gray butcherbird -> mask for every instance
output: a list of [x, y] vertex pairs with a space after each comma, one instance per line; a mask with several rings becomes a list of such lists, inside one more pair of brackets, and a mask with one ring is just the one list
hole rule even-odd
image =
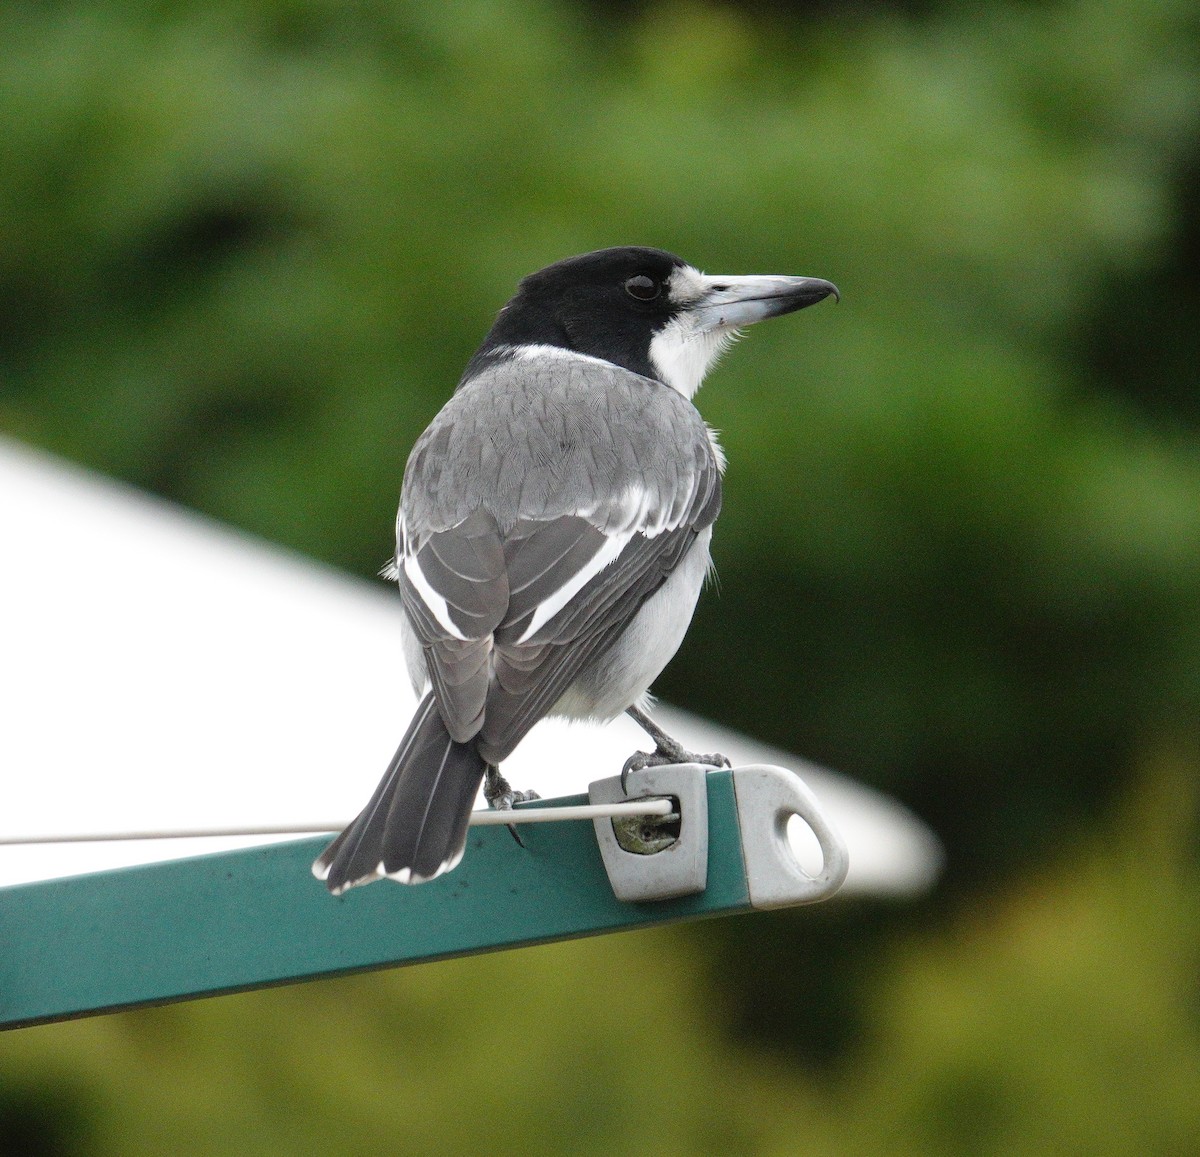
[[456, 867], [463, 854], [470, 813], [482, 779], [489, 802], [502, 808], [525, 796], [512, 792], [498, 768], [536, 722], [547, 714], [606, 720], [628, 711], [656, 741], [655, 753], [634, 755], [625, 768], [690, 761], [725, 763], [720, 756], [692, 756], [644, 715], [648, 689], [682, 642], [710, 563], [709, 542], [721, 502], [722, 450], [690, 401], [708, 369], [742, 326], [809, 306], [838, 292], [829, 281], [797, 276], [707, 276], [674, 255], [652, 248], [620, 247], [563, 260], [524, 279], [468, 365], [458, 388], [415, 445], [405, 470], [391, 577], [398, 580], [409, 625], [404, 656], [421, 704], [367, 808], [324, 850], [312, 869], [333, 893], [385, 876], [406, 883], [424, 882]]

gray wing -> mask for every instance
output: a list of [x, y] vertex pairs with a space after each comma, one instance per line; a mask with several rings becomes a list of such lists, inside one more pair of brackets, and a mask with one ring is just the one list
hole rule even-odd
[[398, 525], [397, 567], [404, 605], [424, 648], [438, 707], [454, 740], [477, 738], [484, 758], [498, 763], [557, 701], [588, 662], [610, 645], [686, 554], [699, 532], [714, 522], [720, 507], [720, 470], [707, 428], [689, 402], [667, 386], [588, 358], [529, 373], [531, 364], [508, 362], [462, 389], [435, 419], [410, 456]]

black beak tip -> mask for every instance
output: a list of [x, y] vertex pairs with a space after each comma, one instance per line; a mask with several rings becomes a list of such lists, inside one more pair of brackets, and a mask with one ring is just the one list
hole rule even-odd
[[840, 290], [831, 282], [817, 278], [804, 278], [796, 280], [790, 292], [780, 298], [776, 307], [769, 316], [774, 316], [808, 308], [832, 296], [836, 302], [840, 302]]
[[830, 296], [834, 297], [835, 303], [840, 303], [840, 290], [831, 282], [813, 278], [810, 286], [811, 302], [814, 304]]

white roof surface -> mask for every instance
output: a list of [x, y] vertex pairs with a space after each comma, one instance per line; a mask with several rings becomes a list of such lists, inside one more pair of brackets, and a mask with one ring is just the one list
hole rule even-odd
[[[33, 450], [0, 438], [0, 835], [265, 826], [347, 821], [366, 803], [416, 704], [400, 658], [400, 603], [393, 588], [359, 580]], [[844, 893], [912, 894], [930, 885], [940, 866], [940, 848], [929, 830], [901, 805], [879, 793], [693, 716], [662, 706], [655, 713], [666, 729], [697, 751], [722, 751], [736, 764], [768, 761], [802, 773], [849, 846], [851, 868]], [[624, 717], [606, 726], [545, 721], [504, 765], [510, 782], [549, 797], [586, 791], [588, 782], [613, 775], [646, 737]], [[266, 842], [266, 838], [219, 838], [0, 847], [0, 886]]]

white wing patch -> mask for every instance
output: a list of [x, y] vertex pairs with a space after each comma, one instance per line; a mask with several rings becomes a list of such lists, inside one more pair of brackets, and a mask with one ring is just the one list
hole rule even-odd
[[395, 527], [396, 550], [391, 558], [380, 570], [380, 576], [389, 581], [399, 581], [400, 573], [399, 561], [405, 548], [406, 538], [406, 532], [404, 516], [402, 508], [397, 511]]
[[579, 516], [585, 518], [609, 535], [625, 535], [628, 542], [628, 533], [635, 532], [651, 537], [678, 527], [693, 498], [693, 492], [689, 490], [676, 494], [671, 505], [657, 506], [658, 497], [641, 484], [635, 483], [627, 487], [617, 501], [605, 501], [579, 511]]
[[[692, 490], [680, 492], [669, 505], [659, 506], [657, 496], [643, 485], [635, 484], [628, 487], [619, 499], [578, 514], [603, 529], [606, 541], [587, 563], [538, 605], [527, 627], [518, 640], [518, 644], [526, 642], [570, 603], [589, 582], [615, 561], [636, 534], [649, 538], [677, 529], [687, 515], [694, 498]], [[398, 563], [422, 602], [439, 625], [453, 638], [464, 641], [467, 637], [454, 622], [447, 599], [435, 589], [422, 571], [412, 543], [406, 536], [404, 521], [397, 518]]]
[[425, 605], [436, 621], [455, 639], [464, 641], [467, 637], [454, 622], [446, 599], [434, 589], [420, 568], [420, 563], [406, 540], [403, 555], [403, 568], [404, 572]]
[[[656, 496], [642, 485], [633, 485], [626, 490], [619, 501], [611, 505], [606, 504], [605, 516], [609, 524], [605, 531], [606, 541], [597, 553], [567, 581], [539, 604], [528, 626], [516, 643], [525, 643], [571, 602], [588, 583], [616, 560], [636, 534], [652, 539], [663, 533], [676, 530], [686, 517], [694, 498], [693, 491], [680, 492], [669, 505], [658, 506]], [[597, 525], [600, 517], [600, 508], [579, 513]]]
[[586, 565], [578, 571], [564, 584], [539, 604], [527, 628], [517, 641], [518, 645], [527, 641], [555, 615], [565, 608], [586, 584], [617, 558], [636, 532], [631, 529], [621, 533], [611, 535], [601, 548]]

